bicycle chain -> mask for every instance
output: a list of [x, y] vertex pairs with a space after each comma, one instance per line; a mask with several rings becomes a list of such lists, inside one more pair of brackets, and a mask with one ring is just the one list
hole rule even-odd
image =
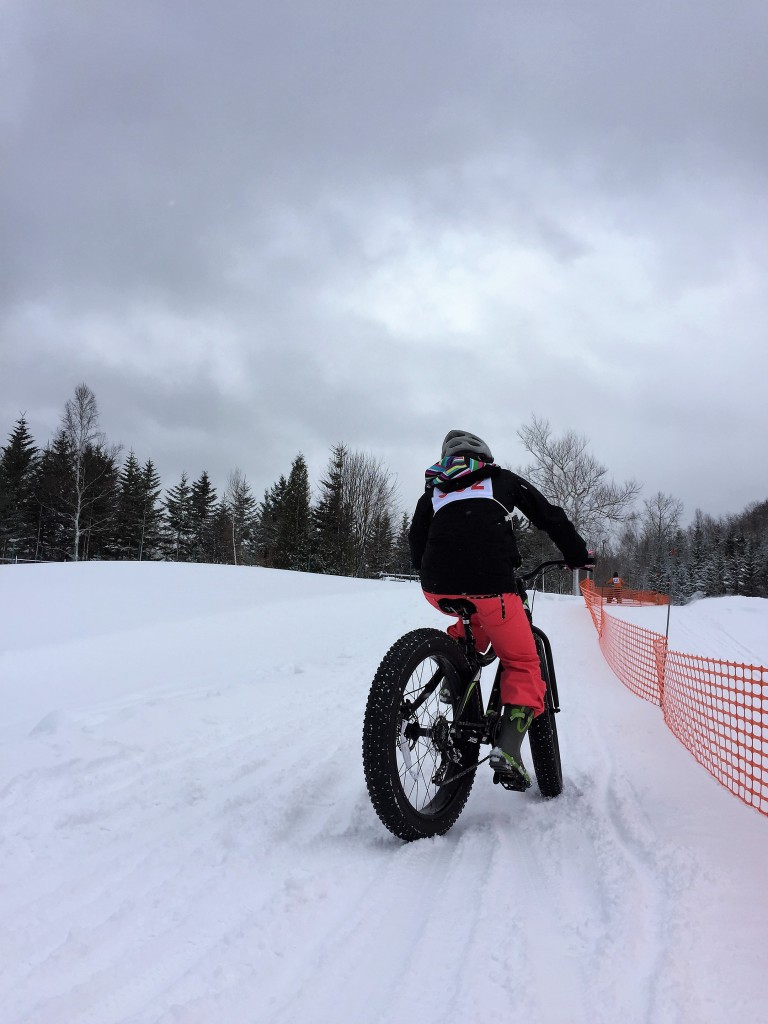
[[451, 784], [469, 773], [474, 771], [482, 764], [489, 760], [491, 756], [490, 753], [481, 759], [475, 764], [457, 774], [452, 776], [444, 782], [440, 784], [441, 786]]

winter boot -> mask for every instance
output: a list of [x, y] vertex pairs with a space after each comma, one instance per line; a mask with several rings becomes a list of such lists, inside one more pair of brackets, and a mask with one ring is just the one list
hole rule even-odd
[[528, 707], [516, 705], [504, 705], [496, 737], [496, 744], [491, 751], [489, 762], [495, 773], [494, 782], [500, 782], [505, 788], [520, 791], [526, 790], [531, 784], [531, 779], [522, 761], [521, 750], [522, 741], [534, 718], [534, 711]]

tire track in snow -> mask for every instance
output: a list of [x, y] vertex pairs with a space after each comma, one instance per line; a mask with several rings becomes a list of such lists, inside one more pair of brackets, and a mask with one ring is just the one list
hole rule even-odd
[[[300, 932], [301, 946], [293, 957], [297, 972], [285, 977], [281, 988], [272, 991], [259, 1020], [279, 1020], [288, 1024], [319, 1024], [333, 1018], [341, 1000], [348, 1020], [366, 1020], [372, 1006], [385, 1006], [402, 985], [402, 979], [439, 895], [452, 891], [445, 881], [450, 876], [450, 858], [435, 854], [439, 839], [406, 846], [388, 842], [377, 857], [368, 856], [358, 863], [365, 873], [360, 880], [348, 878], [341, 899], [332, 907], [326, 920], [314, 922], [309, 930]], [[408, 893], [407, 899], [398, 899], [398, 890]]]
[[[13, 886], [23, 900], [30, 881], [34, 890], [40, 886], [40, 858], [46, 847], [58, 846], [67, 832], [82, 835], [89, 827], [106, 834], [124, 829], [129, 845], [134, 813], [142, 812], [142, 824], [163, 829], [161, 821], [176, 810], [167, 800], [183, 775], [187, 780], [174, 798], [181, 808], [205, 798], [206, 787], [228, 787], [231, 782], [230, 763], [243, 765], [238, 771], [245, 772], [267, 760], [276, 760], [276, 775], [293, 768], [280, 748], [283, 740], [270, 725], [255, 726], [239, 724], [240, 735], [232, 736], [231, 711], [226, 711], [229, 733], [223, 742], [214, 742], [215, 725], [197, 735], [203, 748], [191, 750], [189, 738], [145, 749], [102, 737], [67, 720], [64, 736], [52, 736], [54, 749], [69, 742], [92, 747], [92, 757], [82, 756], [61, 763], [27, 770], [10, 780], [4, 791], [6, 801], [24, 801], [23, 811], [14, 815], [13, 833], [5, 829], [3, 843], [11, 853], [8, 863], [18, 865]], [[102, 719], [108, 710], [115, 714], [139, 703], [133, 698], [94, 709], [88, 717]], [[54, 809], [56, 829], [49, 829], [50, 813], [40, 811], [40, 804]], [[314, 688], [314, 696], [322, 702], [332, 687]], [[146, 701], [143, 711], [169, 702], [153, 699]], [[38, 898], [55, 896], [57, 890], [49, 887]], [[13, 809], [0, 796], [4, 815]], [[206, 705], [219, 694], [203, 693]], [[262, 779], [254, 785], [272, 785], [272, 778]], [[82, 875], [90, 881], [91, 871], [85, 868]], [[12, 899], [8, 910], [16, 909]], [[264, 751], [254, 760], [255, 751]], [[196, 693], [192, 703], [201, 700]]]
[[[452, 1019], [495, 1019], [501, 1007], [510, 1007], [509, 933], [499, 919], [504, 887], [509, 885], [509, 847], [496, 823], [480, 820], [469, 823], [460, 835], [450, 834], [436, 842], [433, 858], [447, 861], [447, 868], [439, 886], [435, 886], [427, 912], [411, 949], [407, 967], [395, 985], [391, 1006], [378, 1020], [378, 1024], [412, 1015], [424, 1024], [431, 1024]], [[484, 964], [481, 985], [474, 973], [478, 963]], [[496, 935], [499, 925], [504, 933], [503, 945], [497, 946]], [[449, 965], [455, 965], [449, 973], [444, 969]]]
[[[586, 897], [589, 928], [582, 956], [592, 954], [587, 973], [597, 1022], [611, 1024], [619, 1019], [632, 1024], [659, 1024], [662, 992], [667, 991], [666, 967], [678, 936], [675, 910], [692, 871], [679, 850], [662, 847], [644, 817], [640, 801], [626, 773], [617, 769], [604, 746], [595, 736], [588, 773], [580, 773], [566, 801], [566, 835], [579, 829], [590, 838], [581, 851], [581, 873], [577, 883]], [[617, 972], [621, 977], [621, 985], [617, 987]]]
[[[112, 996], [122, 991], [123, 1010], [180, 983], [191, 973], [180, 954], [164, 958], [163, 950], [185, 946], [173, 939], [195, 925], [186, 916], [185, 905], [198, 897], [179, 884], [186, 863], [198, 874], [206, 850], [228, 848], [233, 838], [226, 833], [240, 833], [243, 844], [249, 841], [241, 832], [258, 819], [258, 827], [252, 829], [255, 844], [275, 830], [291, 839], [290, 811], [304, 802], [310, 784], [319, 785], [301, 748], [253, 761], [253, 736], [247, 735], [198, 753], [166, 755], [144, 765], [131, 780], [115, 790], [113, 773], [96, 791], [98, 798], [107, 797], [111, 809], [110, 826], [122, 815], [123, 804], [115, 805], [115, 794], [121, 789], [133, 791], [151, 777], [156, 795], [166, 778], [177, 778], [180, 769], [195, 778], [203, 768], [211, 790], [219, 785], [223, 792], [220, 800], [201, 799], [200, 806], [190, 808], [188, 797], [157, 809], [147, 806], [141, 826], [161, 827], [150, 842], [122, 842], [118, 862], [105, 873], [102, 852], [93, 853], [78, 882], [70, 877], [55, 890], [38, 896], [40, 929], [48, 935], [47, 943], [27, 927], [27, 955], [19, 957], [27, 978], [6, 977], [14, 994], [25, 987], [35, 990], [38, 978], [46, 978], [55, 985], [59, 962], [66, 963], [76, 944], [81, 980], [62, 976], [60, 981], [81, 1004], [104, 1004], [106, 978]], [[182, 925], [160, 932], [160, 940], [141, 944], [153, 949], [147, 956], [132, 949], [130, 935], [135, 923], [130, 917], [137, 906], [156, 906], [165, 900], [165, 913], [181, 918]], [[237, 910], [212, 947], [228, 950], [239, 935], [252, 933], [271, 897], [269, 893], [260, 896], [258, 913]], [[49, 938], [57, 926], [44, 911], [51, 901], [58, 909], [59, 925], [73, 917], [84, 923], [74, 934], [69, 930], [58, 944]], [[336, 832], [346, 827], [334, 804], [328, 802], [307, 832], [307, 841], [327, 828], [326, 814], [334, 819]], [[327, 773], [319, 783], [327, 796], [329, 787], [343, 778], [338, 748], [330, 748], [326, 758]], [[204, 838], [185, 850], [185, 843], [171, 840], [176, 833], [191, 834], [205, 821]], [[359, 816], [361, 773], [354, 799], [349, 802], [349, 817]], [[122, 904], [110, 895], [114, 892], [130, 891], [132, 903]], [[174, 866], [157, 853], [158, 844], [173, 852]], [[127, 805], [127, 821], [137, 825], [135, 801]], [[177, 897], [169, 907], [165, 893], [170, 889]], [[121, 930], [129, 935], [124, 947], [119, 940]], [[81, 825], [88, 817], [77, 804]], [[56, 1001], [45, 1009], [59, 1012]], [[218, 895], [226, 904], [226, 886]], [[103, 879], [94, 892], [93, 878]], [[206, 924], [206, 933], [218, 931]], [[131, 982], [119, 980], [128, 973]]]

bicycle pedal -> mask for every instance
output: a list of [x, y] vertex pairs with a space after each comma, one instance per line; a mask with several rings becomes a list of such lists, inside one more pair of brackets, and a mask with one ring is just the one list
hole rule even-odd
[[493, 779], [493, 784], [501, 784], [507, 791], [518, 792], [524, 792], [529, 788], [530, 784], [521, 776], [511, 776], [505, 773], [494, 772]]

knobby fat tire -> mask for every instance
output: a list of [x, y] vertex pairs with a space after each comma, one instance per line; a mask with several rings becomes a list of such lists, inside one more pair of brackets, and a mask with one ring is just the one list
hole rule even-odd
[[[421, 628], [406, 634], [393, 645], [383, 659], [373, 679], [366, 707], [363, 734], [363, 764], [368, 792], [377, 815], [388, 830], [401, 839], [408, 841], [444, 834], [457, 820], [465, 805], [476, 774], [473, 770], [454, 783], [448, 782], [437, 790], [430, 801], [421, 810], [414, 807], [404, 790], [398, 765], [401, 711], [405, 693], [414, 677], [423, 667], [423, 684], [427, 682], [438, 666], [444, 671], [444, 678], [439, 685], [449, 687], [453, 699], [451, 707], [443, 706], [442, 713], [451, 719], [463, 694], [469, 674], [467, 663], [459, 644], [439, 629]], [[475, 687], [461, 719], [480, 721], [482, 716], [479, 695]], [[463, 770], [478, 763], [478, 744], [467, 744], [462, 747], [462, 759], [456, 769]], [[439, 686], [430, 700], [438, 701]]]

